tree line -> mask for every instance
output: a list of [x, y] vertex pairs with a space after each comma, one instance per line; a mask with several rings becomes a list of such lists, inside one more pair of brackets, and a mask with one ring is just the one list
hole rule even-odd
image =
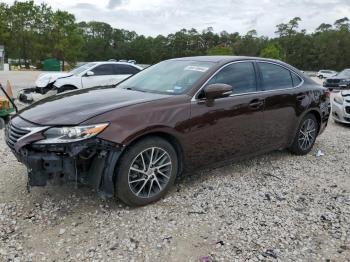
[[68, 12], [59, 10], [55, 11], [48, 5], [44, 3], [37, 5], [33, 1], [15, 2], [11, 5], [0, 3], [0, 44], [5, 45], [6, 58], [17, 59], [19, 63], [29, 68], [29, 63], [40, 68], [41, 61], [47, 58], [55, 58], [73, 65], [78, 61], [90, 61], [114, 59], [134, 59], [139, 63], [152, 64], [168, 58], [202, 55], [234, 55], [257, 56], [279, 59], [284, 61], [304, 70], [332, 69], [339, 70], [350, 66], [350, 23], [347, 17], [339, 19], [332, 24], [322, 23], [313, 33], [308, 33], [304, 30], [299, 28], [300, 18], [296, 16], [287, 23], [283, 23], [276, 26], [276, 37], [270, 38], [263, 36], [258, 36], [256, 30], [252, 30], [243, 35], [236, 32], [232, 33], [224, 31], [217, 33], [210, 27], [200, 32], [195, 29], [183, 29], [167, 36], [159, 35], [155, 37], [140, 35], [133, 31], [114, 28], [107, 23], [94, 21], [88, 22], [77, 22], [74, 15]]

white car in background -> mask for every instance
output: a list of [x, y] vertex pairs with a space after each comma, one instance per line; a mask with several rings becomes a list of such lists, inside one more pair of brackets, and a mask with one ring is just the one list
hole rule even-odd
[[44, 73], [39, 76], [35, 83], [36, 85], [36, 89], [40, 91], [40, 93], [44, 94], [48, 91], [56, 89], [58, 93], [70, 90], [100, 86], [116, 85], [116, 84], [132, 75], [137, 73], [143, 69], [135, 64], [128, 63], [108, 61], [110, 62], [91, 62], [76, 68], [69, 72], [55, 73]]
[[338, 72], [331, 70], [322, 70], [318, 71], [316, 75], [317, 75], [317, 77], [321, 79], [326, 78], [332, 77], [336, 75], [337, 75]]
[[343, 90], [345, 91], [340, 91], [335, 93], [333, 98], [332, 101], [332, 116], [335, 122], [345, 123], [346, 124], [350, 124], [350, 90]]

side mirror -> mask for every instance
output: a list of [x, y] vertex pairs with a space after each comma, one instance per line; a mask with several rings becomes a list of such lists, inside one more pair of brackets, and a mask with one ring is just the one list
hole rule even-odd
[[223, 84], [217, 83], [219, 84], [213, 84], [209, 85], [204, 88], [204, 97], [209, 100], [213, 100], [219, 98], [227, 97], [231, 95], [233, 91], [233, 87], [231, 85]]
[[93, 71], [87, 71], [86, 74], [86, 76], [94, 76], [95, 75]]

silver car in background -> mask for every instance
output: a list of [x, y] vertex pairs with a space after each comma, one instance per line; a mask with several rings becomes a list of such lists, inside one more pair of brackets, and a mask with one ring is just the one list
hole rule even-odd
[[331, 70], [321, 70], [319, 71], [318, 71], [316, 75], [317, 75], [317, 77], [321, 79], [326, 78], [332, 77], [337, 75], [338, 72]]

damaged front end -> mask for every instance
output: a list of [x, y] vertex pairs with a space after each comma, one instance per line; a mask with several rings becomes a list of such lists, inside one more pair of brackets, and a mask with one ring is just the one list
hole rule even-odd
[[[38, 126], [28, 122], [19, 117], [15, 117], [9, 124], [5, 131], [7, 144], [15, 155], [17, 159], [27, 167], [28, 173], [28, 186], [45, 186], [48, 182], [57, 180], [61, 181], [87, 185], [95, 189], [101, 197], [106, 198], [113, 197], [114, 193], [114, 175], [117, 162], [123, 150], [123, 146], [106, 141], [99, 138], [94, 135], [85, 139], [75, 140], [70, 141], [68, 139], [60, 141], [52, 135], [53, 131], [49, 131], [57, 128]], [[93, 132], [90, 127], [89, 132]]]

